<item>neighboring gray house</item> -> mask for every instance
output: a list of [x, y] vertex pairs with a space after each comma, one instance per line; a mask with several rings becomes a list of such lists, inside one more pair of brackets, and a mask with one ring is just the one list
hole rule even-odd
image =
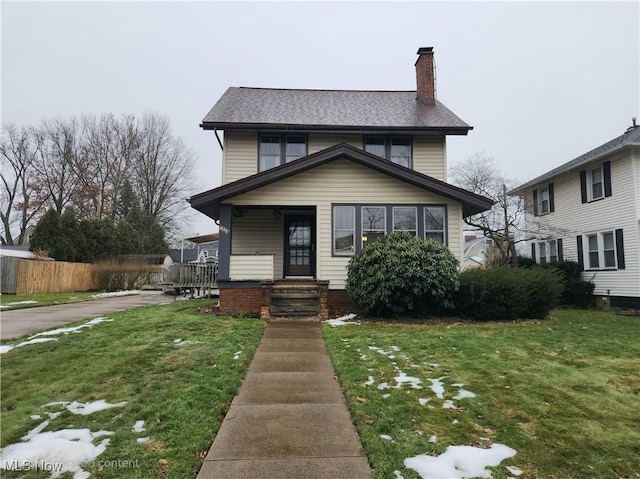
[[492, 246], [492, 240], [484, 237], [465, 236], [465, 240], [463, 254], [463, 260], [461, 264], [461, 269], [464, 270], [484, 267], [487, 257], [487, 253]]
[[620, 136], [508, 192], [524, 197], [526, 203], [532, 205], [525, 219], [528, 236], [539, 238], [529, 242], [529, 251], [538, 264], [566, 260], [577, 261], [583, 269], [585, 278], [594, 281], [596, 295], [611, 296], [611, 305], [640, 307], [640, 128], [633, 119], [633, 126]]
[[273, 307], [272, 299], [281, 299], [293, 285], [308, 288], [298, 296], [318, 298], [313, 310], [321, 319], [352, 307], [345, 290], [348, 262], [355, 254], [382, 235], [398, 230], [406, 230], [421, 238], [431, 238], [446, 244], [458, 259], [462, 260], [463, 244], [462, 227], [463, 217], [490, 209], [491, 200], [447, 183], [446, 140], [447, 135], [466, 135], [472, 128], [436, 99], [433, 48], [420, 48], [415, 66], [417, 89], [410, 91], [306, 90], [262, 88], [229, 88], [204, 118], [201, 127], [206, 130], [224, 131], [222, 186], [190, 197], [191, 206], [216, 221], [220, 228], [219, 265], [220, 311], [258, 311], [265, 318], [279, 314]]

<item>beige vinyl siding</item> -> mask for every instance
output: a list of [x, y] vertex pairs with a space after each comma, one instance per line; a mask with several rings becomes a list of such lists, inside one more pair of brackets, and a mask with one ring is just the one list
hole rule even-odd
[[[258, 157], [258, 133], [252, 132], [226, 131], [224, 135], [224, 144], [222, 168], [222, 183], [226, 184], [257, 173]], [[419, 172], [446, 182], [446, 162], [445, 141], [444, 137], [413, 137], [413, 165], [415, 170]], [[312, 154], [341, 143], [345, 143], [363, 150], [363, 134], [345, 134], [311, 133], [308, 137], [308, 154]]]
[[276, 278], [283, 278], [283, 225], [282, 221], [275, 223], [271, 210], [245, 210], [243, 217], [232, 217], [232, 222], [231, 255], [274, 255], [274, 273]]
[[314, 133], [308, 135], [308, 153], [312, 154], [338, 144], [345, 143], [357, 148], [363, 149], [363, 134], [332, 134]]
[[232, 255], [230, 259], [230, 280], [235, 281], [258, 280], [274, 280], [274, 255], [258, 254], [260, 255]]
[[[240, 206], [272, 205], [285, 206], [316, 206], [317, 236], [317, 279], [330, 280], [330, 288], [343, 288], [346, 277], [346, 265], [350, 257], [332, 257], [332, 204], [338, 203], [375, 204], [442, 204], [447, 206], [449, 248], [458, 259], [462, 258], [461, 209], [459, 203], [421, 189], [347, 160], [337, 160], [230, 199], [229, 203]], [[279, 231], [279, 242], [274, 242], [268, 219], [269, 210], [262, 212], [252, 212], [241, 218], [233, 218], [232, 229], [232, 253], [252, 254], [256, 251], [276, 254], [276, 277], [282, 277], [282, 232]]]
[[414, 137], [413, 142], [413, 164], [414, 170], [426, 175], [433, 177], [442, 181], [446, 181], [446, 172], [445, 149], [444, 137]]
[[257, 173], [258, 156], [257, 133], [251, 132], [225, 131], [224, 137], [223, 164], [223, 172], [222, 183], [227, 184]]
[[[563, 238], [563, 259], [570, 261], [577, 261], [577, 236], [609, 231], [622, 228], [624, 233], [625, 259], [625, 270], [585, 271], [584, 277], [595, 282], [597, 294], [605, 294], [608, 289], [613, 296], [640, 296], [640, 256], [639, 247], [640, 241], [637, 212], [638, 194], [637, 182], [632, 181], [637, 176], [628, 152], [615, 155], [592, 164], [593, 168], [607, 159], [611, 161], [612, 196], [588, 203], [582, 204], [579, 173], [584, 167], [560, 175], [552, 179], [554, 186], [555, 212], [536, 217], [528, 213], [526, 219], [529, 234], [536, 234], [537, 227], [533, 226], [539, 223], [550, 238]], [[526, 192], [528, 200], [532, 201], [532, 189]], [[531, 242], [528, 242], [528, 255], [531, 250]], [[583, 246], [586, 252], [587, 246], [583, 239]]]

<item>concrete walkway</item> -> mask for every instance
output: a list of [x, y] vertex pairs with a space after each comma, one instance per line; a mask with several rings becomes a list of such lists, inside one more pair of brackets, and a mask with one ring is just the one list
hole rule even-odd
[[249, 477], [276, 479], [291, 479], [301, 477], [308, 479], [363, 479], [371, 477], [371, 471], [352, 421], [327, 353], [318, 323], [269, 323], [245, 379], [226, 416], [196, 479], [245, 479]]

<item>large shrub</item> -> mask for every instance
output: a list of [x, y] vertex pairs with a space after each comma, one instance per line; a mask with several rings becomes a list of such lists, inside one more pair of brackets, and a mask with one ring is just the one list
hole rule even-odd
[[558, 270], [542, 268], [518, 268], [502, 267], [485, 270], [476, 269], [463, 272], [460, 276], [460, 288], [455, 297], [456, 313], [461, 316], [481, 320], [510, 320], [524, 318], [544, 318], [558, 304], [564, 289], [564, 277]]
[[525, 261], [519, 260], [519, 266], [527, 268], [546, 268], [555, 269], [561, 272], [565, 280], [565, 286], [560, 303], [564, 305], [569, 305], [587, 308], [593, 306], [595, 302], [594, 292], [595, 286], [593, 282], [583, 279], [580, 266], [577, 262], [569, 261], [565, 261], [554, 263], [550, 263], [543, 265], [536, 264], [535, 261], [529, 258], [524, 258]]
[[346, 289], [353, 301], [364, 307], [367, 313], [376, 316], [421, 315], [433, 314], [451, 305], [451, 298], [458, 285], [458, 261], [446, 246], [431, 240], [421, 240], [406, 232], [394, 232], [365, 247], [349, 261], [347, 270], [348, 274]]

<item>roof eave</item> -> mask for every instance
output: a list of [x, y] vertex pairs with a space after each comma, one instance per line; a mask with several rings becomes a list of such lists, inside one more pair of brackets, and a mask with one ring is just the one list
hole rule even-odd
[[352, 132], [365, 132], [373, 134], [380, 132], [396, 131], [408, 134], [461, 135], [466, 135], [474, 128], [468, 125], [464, 126], [372, 126], [346, 125], [324, 125], [302, 124], [258, 123], [213, 122], [203, 121], [199, 126], [205, 130], [259, 130], [282, 131], [311, 132], [316, 132], [320, 131], [329, 133]]

